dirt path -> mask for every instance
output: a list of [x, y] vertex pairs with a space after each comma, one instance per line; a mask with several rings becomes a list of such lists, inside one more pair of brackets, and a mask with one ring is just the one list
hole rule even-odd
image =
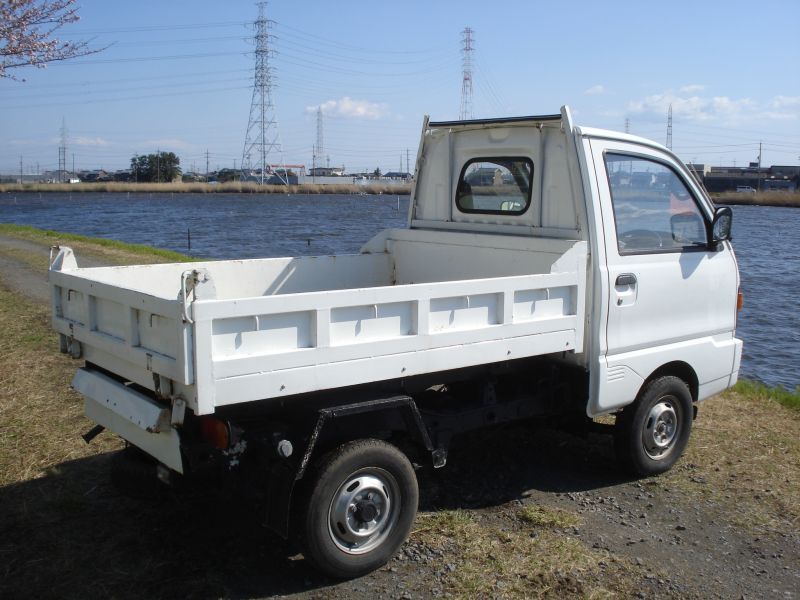
[[[109, 455], [86, 449], [74, 459], [44, 465], [40, 472], [0, 488], [0, 597], [194, 597], [393, 598], [468, 597], [799, 598], [800, 585], [800, 512], [797, 429], [799, 417], [777, 405], [762, 405], [732, 394], [713, 399], [702, 406], [687, 455], [665, 476], [635, 482], [619, 477], [609, 436], [594, 433], [581, 437], [557, 430], [519, 425], [476, 433], [455, 441], [445, 470], [420, 469], [421, 513], [411, 539], [386, 568], [355, 581], [337, 583], [318, 576], [285, 543], [253, 524], [257, 497], [214, 489], [211, 496], [190, 491], [160, 499], [134, 500], [120, 496], [106, 481]], [[0, 286], [32, 301], [40, 316], [49, 297], [45, 281], [48, 246], [0, 234]], [[122, 261], [79, 252], [79, 264], [95, 266]], [[55, 366], [43, 365], [44, 373], [61, 368], [64, 379], [76, 365], [65, 358]], [[1, 444], [15, 443], [16, 430], [0, 425]], [[37, 369], [37, 350], [31, 350], [31, 369]], [[74, 435], [90, 426], [81, 420]]]

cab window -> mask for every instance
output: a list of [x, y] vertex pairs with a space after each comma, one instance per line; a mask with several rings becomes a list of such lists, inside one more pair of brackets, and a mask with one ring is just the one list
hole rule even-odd
[[677, 251], [706, 248], [708, 243], [706, 222], [695, 200], [685, 183], [671, 167], [651, 159], [611, 153], [607, 153], [605, 157], [617, 234], [617, 246], [620, 254], [630, 254]]
[[462, 169], [456, 191], [456, 204], [459, 210], [466, 213], [478, 213], [520, 215], [526, 212], [531, 202], [533, 164], [530, 159], [523, 157], [494, 157], [472, 159], [466, 163]]

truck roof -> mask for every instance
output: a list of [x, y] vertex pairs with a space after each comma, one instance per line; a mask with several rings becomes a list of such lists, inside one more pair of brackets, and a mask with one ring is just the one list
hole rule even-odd
[[559, 121], [563, 118], [561, 114], [549, 114], [551, 115], [506, 117], [483, 119], [440, 121], [431, 121], [428, 126], [437, 128], [442, 127], [466, 126], [477, 125], [488, 125], [532, 122], [555, 121]]
[[581, 136], [616, 140], [634, 143], [658, 149], [663, 151], [672, 152], [661, 144], [650, 139], [617, 131], [591, 127], [576, 126], [574, 131]]

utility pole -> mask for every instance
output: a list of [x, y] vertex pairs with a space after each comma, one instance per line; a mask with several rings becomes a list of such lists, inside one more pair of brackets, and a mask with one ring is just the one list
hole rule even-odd
[[315, 183], [316, 171], [316, 146], [312, 145], [312, 183]]
[[20, 156], [20, 181], [19, 181], [21, 185], [23, 182], [23, 158], [24, 157]]
[[72, 153], [72, 175], [71, 179], [75, 179], [76, 178], [75, 173], [75, 155], [76, 154]]
[[316, 131], [316, 153], [321, 156], [325, 154], [324, 149], [324, 139], [323, 118], [323, 114], [320, 105], [317, 110]]
[[406, 173], [411, 174], [410, 169], [410, 165], [409, 161], [410, 157], [409, 150], [410, 149], [406, 148]]
[[761, 192], [761, 175], [762, 153], [762, 142], [759, 142], [758, 164], [757, 175], [757, 191]]
[[206, 160], [205, 178], [207, 182], [208, 181], [209, 171], [209, 152], [207, 148], [205, 154]]
[[670, 104], [668, 111], [667, 126], [666, 143], [666, 147], [670, 150], [672, 150], [672, 104]]
[[68, 132], [66, 126], [64, 117], [62, 117], [62, 126], [60, 132], [61, 139], [59, 149], [59, 167], [58, 178], [60, 182], [63, 182], [66, 176], [66, 160], [67, 144]]

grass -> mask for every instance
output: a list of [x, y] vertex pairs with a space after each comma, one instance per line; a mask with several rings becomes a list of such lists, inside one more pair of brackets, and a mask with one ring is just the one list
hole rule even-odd
[[516, 597], [533, 598], [554, 598], [567, 597], [594, 598], [627, 597], [632, 591], [633, 581], [641, 576], [640, 569], [601, 550], [591, 549], [563, 528], [573, 527], [581, 521], [578, 515], [562, 510], [538, 505], [513, 506], [499, 514], [467, 512], [459, 510], [420, 514], [418, 518], [419, 529], [412, 534], [412, 540], [430, 550], [446, 553], [451, 566], [441, 578], [446, 594], [456, 597], [470, 596], [492, 598]]
[[66, 241], [76, 250], [82, 248], [95, 253], [101, 252], [108, 255], [111, 250], [111, 255], [120, 258], [134, 258], [141, 262], [186, 262], [195, 260], [191, 257], [174, 251], [155, 248], [144, 245], [127, 243], [111, 239], [94, 238], [81, 235], [40, 229], [28, 226], [0, 223], [0, 234], [12, 236], [17, 238], [48, 245], [63, 245]]
[[57, 336], [49, 327], [49, 309], [23, 300], [17, 295], [0, 288], [0, 328], [4, 332], [0, 339], [0, 467], [0, 487], [45, 476], [50, 468], [63, 462], [90, 455], [120, 445], [116, 440], [107, 439], [98, 446], [87, 447], [76, 435], [77, 431], [88, 429], [87, 422], [82, 415], [82, 400], [69, 386], [71, 375], [78, 364], [58, 352]]
[[30, 183], [20, 184], [0, 184], [0, 193], [18, 192], [65, 193], [103, 192], [108, 193], [229, 193], [262, 194], [375, 194], [404, 195], [410, 193], [410, 184], [392, 185], [373, 183], [362, 185], [348, 183], [332, 184], [262, 185], [252, 182], [243, 182], [233, 181], [220, 184], [173, 182], [175, 183], [124, 183], [120, 182], [63, 184]]
[[[800, 517], [800, 441], [796, 434], [800, 421], [795, 394], [743, 380], [733, 388], [714, 398], [701, 403], [698, 418], [694, 423], [691, 441], [686, 453], [673, 470], [661, 477], [647, 481], [656, 486], [676, 487], [694, 497], [712, 500], [723, 505], [731, 504], [731, 514], [735, 514], [738, 525], [754, 530], [768, 529], [773, 531], [796, 530]], [[787, 406], [785, 397], [795, 397]]]
[[761, 398], [776, 402], [792, 410], [800, 411], [800, 385], [796, 387], [794, 391], [787, 390], [781, 386], [771, 387], [759, 382], [747, 380], [741, 380], [734, 386], [733, 391], [744, 396], [756, 398]]

